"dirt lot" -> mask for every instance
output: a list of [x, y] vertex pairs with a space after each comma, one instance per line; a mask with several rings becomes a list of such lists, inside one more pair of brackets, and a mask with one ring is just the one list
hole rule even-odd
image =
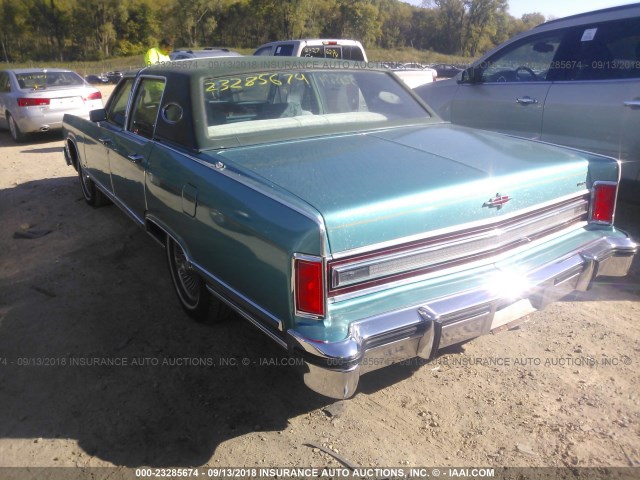
[[[357, 395], [349, 401], [333, 402], [308, 390], [283, 353], [244, 321], [234, 318], [213, 327], [194, 324], [183, 314], [173, 293], [162, 249], [114, 206], [92, 209], [84, 203], [74, 170], [64, 163], [60, 137], [50, 136], [16, 146], [5, 131], [0, 132], [0, 430], [0, 466], [130, 466], [217, 466], [340, 467], [340, 458], [362, 467], [477, 466], [640, 466], [640, 268], [636, 260], [631, 278], [601, 280], [591, 291], [534, 314], [520, 327], [448, 350], [436, 360], [421, 366], [396, 365], [363, 377]], [[640, 238], [640, 208], [620, 205], [617, 221]], [[120, 363], [114, 367], [101, 364], [105, 359]]]

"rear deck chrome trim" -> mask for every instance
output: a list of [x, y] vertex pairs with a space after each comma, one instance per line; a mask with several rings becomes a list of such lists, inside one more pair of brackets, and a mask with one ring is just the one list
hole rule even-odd
[[329, 301], [333, 303], [390, 288], [408, 284], [470, 268], [493, 263], [503, 257], [537, 245], [586, 226], [589, 207], [588, 192], [579, 196], [572, 196], [523, 213], [513, 214], [473, 228], [458, 228], [447, 233], [404, 244], [395, 244], [384, 249], [328, 262]]
[[500, 216], [498, 219], [486, 219], [431, 231], [411, 236], [396, 239], [375, 244], [368, 245], [364, 247], [337, 252], [332, 254], [328, 259], [336, 261], [347, 258], [364, 255], [394, 247], [399, 245], [431, 240], [430, 239], [454, 233], [463, 230], [479, 229], [485, 227], [490, 226], [498, 221], [507, 221], [519, 216], [524, 215], [562, 203], [576, 199], [590, 196], [590, 190], [585, 189], [572, 194], [557, 198], [551, 201], [540, 203], [513, 213]]
[[569, 203], [561, 204], [556, 209], [543, 211], [537, 216], [524, 216], [521, 220], [507, 221], [497, 221], [487, 230], [477, 233], [473, 230], [467, 233], [436, 238], [431, 243], [421, 244], [396, 253], [385, 253], [362, 260], [330, 267], [330, 287], [332, 291], [406, 273], [418, 271], [431, 267], [446, 268], [448, 263], [461, 261], [466, 258], [473, 259], [481, 255], [496, 253], [510, 247], [514, 248], [523, 243], [529, 243], [533, 240], [562, 229], [575, 225], [585, 220], [589, 207], [587, 198], [580, 198]]

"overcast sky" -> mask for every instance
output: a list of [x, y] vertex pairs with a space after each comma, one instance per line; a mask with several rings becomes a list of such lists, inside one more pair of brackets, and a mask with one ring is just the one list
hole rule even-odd
[[[547, 19], [552, 16], [558, 18], [608, 7], [632, 3], [636, 3], [639, 0], [537, 0], [533, 2], [530, 0], [509, 0], [509, 13], [514, 17], [519, 18], [525, 13], [529, 13], [538, 12], [543, 14]], [[405, 0], [414, 5], [421, 5], [423, 0]]]

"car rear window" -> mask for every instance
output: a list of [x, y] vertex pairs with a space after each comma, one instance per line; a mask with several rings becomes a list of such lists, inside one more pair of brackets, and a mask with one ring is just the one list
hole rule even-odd
[[28, 73], [23, 73], [15, 74], [20, 88], [25, 89], [44, 89], [52, 87], [61, 87], [80, 86], [84, 85], [84, 79], [74, 72], [32, 72]]
[[335, 71], [325, 69], [304, 71], [282, 71], [239, 75], [231, 77], [209, 78], [205, 80], [203, 86], [209, 138], [291, 129], [318, 128], [329, 125], [361, 125], [357, 128], [383, 124], [387, 122], [402, 122], [430, 119], [429, 112], [388, 73], [376, 71], [341, 70]]
[[343, 59], [357, 61], [364, 61], [364, 57], [362, 49], [357, 46], [349, 45], [307, 45], [302, 50], [300, 56], [303, 57], [324, 58]]

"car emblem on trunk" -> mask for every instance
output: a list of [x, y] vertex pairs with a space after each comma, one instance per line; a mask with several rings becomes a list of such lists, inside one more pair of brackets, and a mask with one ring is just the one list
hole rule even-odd
[[490, 199], [482, 205], [484, 207], [501, 209], [504, 204], [508, 203], [511, 199], [511, 197], [507, 195], [502, 195], [497, 192], [496, 196]]

